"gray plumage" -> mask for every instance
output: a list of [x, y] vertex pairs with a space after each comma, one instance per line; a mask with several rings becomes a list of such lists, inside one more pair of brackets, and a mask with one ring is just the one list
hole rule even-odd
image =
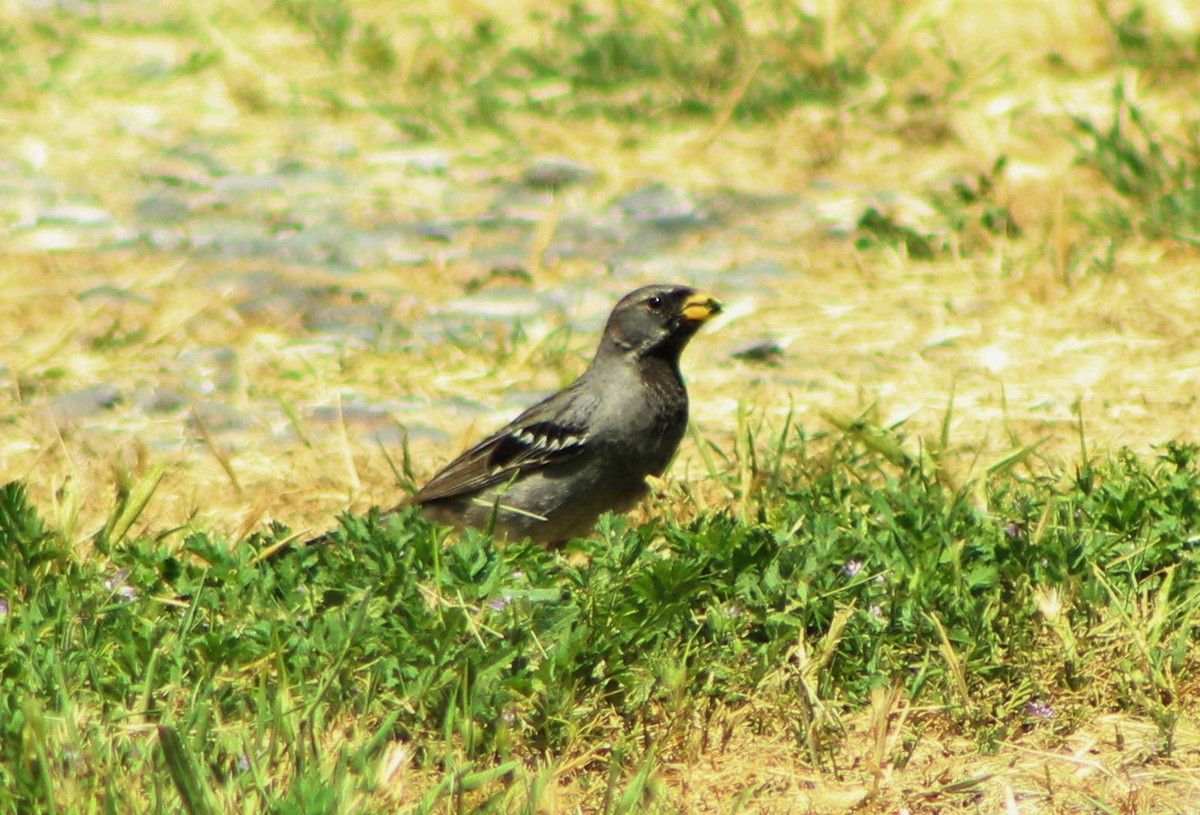
[[600, 513], [629, 511], [647, 491], [646, 476], [660, 476], [673, 458], [688, 424], [688, 395], [678, 367], [683, 349], [702, 324], [722, 309], [719, 300], [686, 286], [656, 285], [639, 289], [622, 298], [611, 312], [594, 358], [586, 371], [573, 384], [525, 411], [509, 424], [471, 447], [434, 476], [417, 493], [388, 512], [418, 504], [427, 518], [457, 527], [494, 527], [496, 533], [551, 544], [589, 534]]

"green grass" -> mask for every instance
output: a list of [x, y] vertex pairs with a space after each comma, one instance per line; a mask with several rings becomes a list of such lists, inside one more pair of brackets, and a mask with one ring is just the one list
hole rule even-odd
[[[823, 20], [790, 3], [774, 0], [755, 9], [758, 27], [752, 29], [741, 3], [680, 1], [662, 4], [640, 2], [607, 4], [575, 2], [556, 7], [509, 9], [476, 8], [465, 23], [439, 30], [438, 54], [420, 67], [412, 78], [434, 99], [472, 89], [462, 114], [473, 125], [497, 125], [507, 110], [522, 110], [552, 115], [601, 116], [625, 121], [664, 112], [705, 117], [717, 113], [733, 92], [735, 116], [753, 119], [774, 116], [797, 105], [835, 101], [846, 88], [866, 81], [865, 63], [899, 13], [896, 6], [885, 5], [873, 16], [864, 13], [852, 43], [836, 51], [823, 42], [828, 32]], [[357, 21], [351, 4], [341, 0], [289, 0], [274, 7], [311, 38], [330, 63], [344, 64], [348, 54], [356, 68], [379, 79], [394, 76], [398, 61], [391, 39], [398, 29], [413, 23], [437, 30], [427, 19], [406, 19], [389, 25]], [[385, 104], [380, 111], [416, 113], [419, 107], [390, 108]]]
[[1103, 0], [1096, 3], [1096, 9], [1108, 29], [1114, 56], [1123, 63], [1148, 70], [1153, 75], [1169, 80], [1178, 75], [1193, 71], [1200, 57], [1200, 37], [1196, 33], [1169, 29], [1153, 12], [1153, 6], [1138, 2], [1119, 5]]
[[263, 114], [276, 104], [293, 105], [297, 100], [268, 100], [262, 77], [284, 71], [253, 54], [259, 44], [215, 35], [227, 27], [240, 33], [284, 25], [299, 38], [296, 53], [323, 76], [292, 88], [327, 112], [367, 111], [394, 123], [412, 139], [428, 140], [479, 127], [507, 131], [509, 113], [603, 118], [626, 122], [663, 114], [694, 118], [728, 114], [739, 120], [769, 120], [800, 106], [835, 103], [868, 80], [867, 65], [901, 15], [902, 3], [863, 3], [846, 11], [853, 24], [834, 23], [783, 0], [771, 0], [750, 9], [737, 2], [574, 2], [547, 8], [518, 2], [511, 7], [479, 5], [466, 14], [335, 0], [277, 0], [262, 14], [222, 4], [219, 20], [174, 4], [132, 15], [121, 7], [59, 8], [30, 20], [0, 18], [0, 48], [13, 66], [0, 81], [0, 95], [11, 103], [37, 105], [38, 94], [61, 83], [91, 38], [103, 34], [171, 36], [190, 56], [177, 66], [127, 70], [105, 78], [127, 85], [165, 83], [191, 73], [221, 76], [244, 109]]
[[1125, 203], [1119, 205], [1111, 203], [1101, 208], [1095, 231], [1121, 239], [1138, 232], [1150, 238], [1169, 238], [1194, 247], [1200, 245], [1200, 142], [1200, 119], [1188, 122], [1190, 133], [1186, 142], [1170, 137], [1145, 111], [1131, 100], [1123, 85], [1119, 83], [1114, 87], [1111, 120], [1105, 126], [1083, 116], [1072, 116], [1075, 129], [1074, 141], [1082, 163], [1098, 172], [1106, 183]]
[[478, 532], [452, 538], [410, 514], [389, 520], [348, 518], [336, 544], [314, 549], [286, 547], [287, 530], [273, 527], [234, 544], [196, 531], [177, 544], [117, 535], [90, 555], [67, 548], [14, 483], [0, 492], [0, 595], [8, 606], [0, 622], [0, 808], [4, 811], [176, 811], [342, 812], [379, 810], [393, 800], [384, 766], [401, 750], [423, 786], [403, 799], [402, 811], [529, 811], [557, 765], [584, 756], [585, 792], [608, 813], [668, 806], [652, 779], [657, 754], [720, 741], [730, 713], [742, 710], [757, 728], [787, 720], [815, 764], [828, 766], [844, 714], [867, 706], [878, 689], [896, 688], [905, 699], [935, 711], [984, 750], [1039, 722], [1040, 704], [1054, 713], [1044, 726], [1068, 729], [1091, 710], [1111, 706], [1155, 720], [1163, 757], [1169, 759], [1181, 683], [1198, 667], [1192, 642], [1200, 604], [1200, 466], [1194, 446], [1169, 446], [1152, 462], [1125, 455], [1086, 464], [1071, 478], [1019, 478], [1009, 472], [956, 490], [918, 466], [900, 467], [868, 446], [845, 440], [818, 454], [799, 434], [758, 453], [744, 519], [725, 509], [686, 521], [633, 528], [613, 517], [570, 558], [522, 543], [500, 547]]

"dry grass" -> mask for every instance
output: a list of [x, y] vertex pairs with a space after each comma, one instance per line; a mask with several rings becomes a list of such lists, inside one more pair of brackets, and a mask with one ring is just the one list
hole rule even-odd
[[[738, 733], [724, 749], [665, 768], [663, 779], [689, 813], [723, 813], [741, 796], [754, 803], [744, 811], [767, 813], [837, 813], [851, 811], [882, 815], [950, 812], [1063, 813], [1094, 811], [1100, 801], [1122, 812], [1185, 813], [1200, 790], [1200, 732], [1193, 727], [1180, 731], [1176, 754], [1169, 760], [1158, 759], [1159, 735], [1155, 727], [1115, 714], [1103, 716], [1072, 733], [1029, 732], [1004, 744], [994, 755], [980, 757], [962, 737], [939, 736], [935, 717], [901, 709], [891, 710], [887, 728], [881, 730], [873, 712], [866, 711], [845, 722], [844, 747], [833, 762], [837, 768], [816, 772], [807, 756], [785, 737]], [[878, 759], [896, 752], [904, 739], [920, 732], [918, 745], [902, 768]]]

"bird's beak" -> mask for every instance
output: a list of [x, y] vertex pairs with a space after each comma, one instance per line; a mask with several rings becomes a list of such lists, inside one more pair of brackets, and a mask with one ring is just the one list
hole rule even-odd
[[696, 292], [686, 299], [681, 310], [682, 317], [691, 322], [702, 323], [722, 311], [723, 305], [720, 301], [710, 294], [703, 292]]

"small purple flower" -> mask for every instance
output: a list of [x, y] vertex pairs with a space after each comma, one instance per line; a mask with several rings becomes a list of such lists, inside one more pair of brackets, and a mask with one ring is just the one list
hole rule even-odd
[[9, 606], [8, 602], [6, 598], [0, 598], [0, 618], [7, 616], [9, 612]]
[[104, 585], [105, 589], [109, 591], [113, 591], [123, 584], [128, 573], [123, 569], [119, 569], [114, 576], [105, 580]]
[[864, 565], [863, 561], [858, 559], [850, 559], [841, 567], [841, 571], [844, 576], [852, 578], [858, 575]]
[[239, 772], [247, 772], [250, 768], [250, 763], [246, 753], [241, 753], [236, 761], [236, 765]]
[[874, 619], [879, 620], [883, 620], [883, 613], [881, 607], [877, 604], [872, 604], [868, 610], [870, 614]]
[[1020, 528], [1016, 522], [1009, 522], [1004, 529], [1004, 535], [1010, 539], [1014, 539], [1020, 536]]
[[1050, 719], [1054, 717], [1054, 713], [1051, 707], [1046, 703], [1039, 701], [1030, 701], [1025, 704], [1024, 708], [1025, 714], [1033, 718]]
[[136, 590], [126, 582], [127, 572], [123, 569], [119, 569], [114, 576], [105, 580], [104, 585], [106, 590], [116, 593], [120, 599], [126, 602], [132, 601], [137, 598]]
[[502, 597], [495, 598], [488, 603], [488, 607], [494, 612], [501, 612], [511, 603], [513, 598], [511, 594], [507, 594]]

